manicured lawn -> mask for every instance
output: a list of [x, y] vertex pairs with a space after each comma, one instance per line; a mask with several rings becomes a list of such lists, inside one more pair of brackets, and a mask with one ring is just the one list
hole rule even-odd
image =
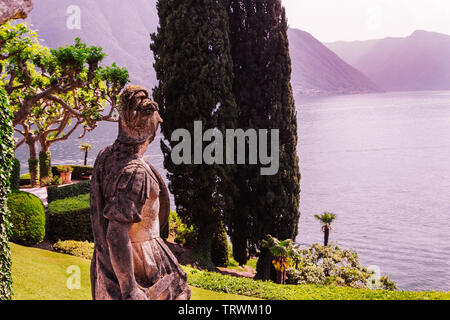
[[[44, 250], [25, 247], [11, 243], [12, 258], [13, 266], [12, 270], [14, 295], [13, 299], [18, 300], [91, 300], [90, 273], [90, 261], [85, 259]], [[228, 294], [196, 288], [191, 286], [192, 292], [192, 300], [244, 300], [252, 298], [232, 294]], [[67, 280], [70, 274], [65, 273], [70, 266], [79, 266], [81, 273], [81, 289], [77, 290], [71, 290], [67, 288]]]
[[[426, 292], [367, 290], [327, 286], [306, 285], [288, 286], [282, 286], [269, 282], [255, 281], [251, 279], [231, 277], [212, 272], [200, 271], [188, 267], [184, 267], [188, 274], [188, 280], [192, 290], [192, 300], [243, 300], [255, 298], [273, 300], [308, 300], [312, 299], [323, 300], [373, 300], [377, 299], [386, 300], [418, 300], [441, 299], [450, 300], [450, 292]], [[90, 260], [63, 254], [11, 244], [13, 264], [13, 277], [14, 299], [22, 300], [91, 300], [90, 285]], [[69, 275], [65, 272], [69, 266], [78, 266], [81, 273], [81, 290], [69, 290], [66, 285]]]

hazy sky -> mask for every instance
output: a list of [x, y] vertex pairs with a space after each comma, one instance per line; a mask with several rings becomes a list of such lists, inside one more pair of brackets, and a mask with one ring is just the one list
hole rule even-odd
[[287, 12], [290, 27], [301, 29], [310, 33], [322, 42], [328, 42], [342, 40], [363, 40], [390, 37], [402, 37], [407, 36], [417, 29], [444, 33], [450, 35], [450, 0], [282, 0]]

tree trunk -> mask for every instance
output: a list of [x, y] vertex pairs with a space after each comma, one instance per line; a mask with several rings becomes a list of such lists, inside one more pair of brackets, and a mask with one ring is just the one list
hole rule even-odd
[[84, 167], [85, 166], [87, 166], [88, 154], [88, 150], [85, 150]]
[[329, 238], [329, 234], [330, 230], [328, 226], [325, 226], [324, 229], [324, 246], [327, 246], [328, 244]]
[[201, 265], [209, 269], [211, 269], [215, 267], [212, 261], [211, 253], [212, 243], [212, 232], [209, 231], [210, 228], [204, 228], [203, 230], [199, 229], [199, 232], [197, 242], [197, 246], [196, 250], [198, 255], [197, 259], [200, 264]]
[[276, 283], [281, 284], [282, 284], [282, 271], [278, 271], [277, 269], [277, 276]]

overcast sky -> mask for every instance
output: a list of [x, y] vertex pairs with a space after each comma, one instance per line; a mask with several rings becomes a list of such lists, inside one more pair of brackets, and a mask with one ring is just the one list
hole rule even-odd
[[341, 40], [363, 40], [390, 37], [401, 37], [408, 36], [416, 30], [424, 30], [444, 33], [450, 35], [450, 0], [282, 0], [287, 12], [290, 27], [301, 29], [310, 33], [319, 40], [323, 42], [329, 42]]

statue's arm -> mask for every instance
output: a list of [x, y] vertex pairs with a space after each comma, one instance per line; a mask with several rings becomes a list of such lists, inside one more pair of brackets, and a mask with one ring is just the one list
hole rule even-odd
[[128, 233], [132, 223], [123, 223], [115, 221], [110, 221], [108, 225], [106, 238], [108, 244], [111, 262], [121, 290], [122, 298], [128, 300], [145, 300], [146, 296], [142, 290], [138, 288], [134, 274], [131, 242]]
[[139, 288], [134, 275], [132, 245], [129, 236], [129, 230], [133, 224], [142, 221], [142, 208], [147, 198], [148, 191], [146, 187], [149, 183], [144, 171], [137, 170], [138, 168], [132, 166], [124, 169], [117, 181], [114, 196], [108, 198], [102, 215], [108, 220], [106, 239], [109, 249], [111, 263], [120, 287], [122, 298], [135, 300], [140, 299], [147, 299], [143, 290]]

